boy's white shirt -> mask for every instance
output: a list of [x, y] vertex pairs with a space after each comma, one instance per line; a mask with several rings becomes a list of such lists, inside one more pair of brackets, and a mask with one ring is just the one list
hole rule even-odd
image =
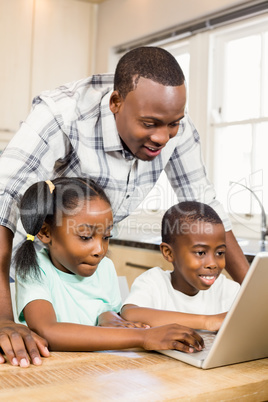
[[227, 278], [221, 274], [212, 286], [206, 290], [201, 290], [194, 296], [188, 296], [181, 292], [174, 289], [171, 283], [171, 271], [164, 271], [159, 267], [155, 267], [138, 276], [132, 285], [129, 295], [124, 302], [124, 304], [133, 304], [142, 307], [153, 308], [162, 310], [177, 311], [185, 313], [209, 315], [223, 313], [229, 310], [241, 286], [236, 282]]

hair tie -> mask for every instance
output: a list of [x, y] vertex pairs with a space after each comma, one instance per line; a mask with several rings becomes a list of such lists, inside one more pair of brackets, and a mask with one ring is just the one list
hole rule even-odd
[[51, 195], [54, 189], [55, 189], [55, 185], [49, 180], [44, 181], [48, 184]]
[[35, 241], [34, 240], [34, 236], [30, 234], [27, 234], [27, 240]]

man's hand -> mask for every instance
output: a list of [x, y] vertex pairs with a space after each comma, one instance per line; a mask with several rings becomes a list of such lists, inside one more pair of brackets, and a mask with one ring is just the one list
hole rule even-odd
[[40, 353], [44, 358], [49, 356], [48, 346], [47, 341], [33, 332], [26, 326], [21, 324], [17, 324], [10, 320], [0, 321], [0, 363], [4, 363], [5, 359], [15, 366], [26, 367], [30, 366], [30, 362], [35, 365], [41, 365], [42, 363]]
[[98, 320], [98, 326], [109, 327], [115, 327], [136, 328], [150, 328], [150, 326], [146, 324], [144, 324], [140, 322], [133, 322], [127, 321], [125, 320], [116, 313], [112, 311], [108, 311], [103, 313], [99, 315]]

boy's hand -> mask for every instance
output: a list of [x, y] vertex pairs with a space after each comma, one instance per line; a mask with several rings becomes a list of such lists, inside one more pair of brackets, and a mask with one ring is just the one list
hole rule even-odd
[[[35, 365], [42, 365], [40, 354], [45, 357], [49, 356], [48, 346], [47, 341], [33, 332], [26, 326], [21, 324], [17, 324], [10, 320], [0, 321], [0, 352], [0, 363], [4, 363], [7, 359], [14, 366], [27, 367], [30, 365], [30, 360]], [[5, 361], [4, 354], [6, 359]]]
[[205, 329], [209, 331], [218, 331], [220, 328], [224, 319], [225, 319], [227, 313], [228, 312], [224, 313], [212, 315], [205, 316]]
[[109, 312], [105, 312], [99, 315], [98, 320], [98, 326], [109, 327], [115, 327], [136, 328], [150, 328], [150, 326], [146, 324], [144, 324], [140, 322], [133, 322], [127, 321], [120, 317], [117, 313], [110, 311]]
[[178, 324], [170, 324], [162, 326], [151, 328], [144, 331], [144, 339], [143, 348], [146, 350], [161, 350], [174, 349], [185, 352], [191, 353], [195, 351], [201, 351], [204, 346], [204, 342], [201, 336], [191, 328], [185, 327]]

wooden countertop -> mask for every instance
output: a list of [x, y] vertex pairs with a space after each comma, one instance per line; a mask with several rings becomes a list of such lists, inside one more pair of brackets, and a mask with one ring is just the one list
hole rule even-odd
[[141, 351], [137, 350], [82, 353], [52, 352], [50, 358], [43, 359], [43, 365], [23, 369], [6, 364], [0, 365], [0, 401], [7, 401], [78, 401], [95, 401], [99, 402], [108, 401], [199, 401], [227, 401], [241, 400], [251, 402], [268, 400], [268, 358], [209, 370], [202, 370], [157, 353]]

